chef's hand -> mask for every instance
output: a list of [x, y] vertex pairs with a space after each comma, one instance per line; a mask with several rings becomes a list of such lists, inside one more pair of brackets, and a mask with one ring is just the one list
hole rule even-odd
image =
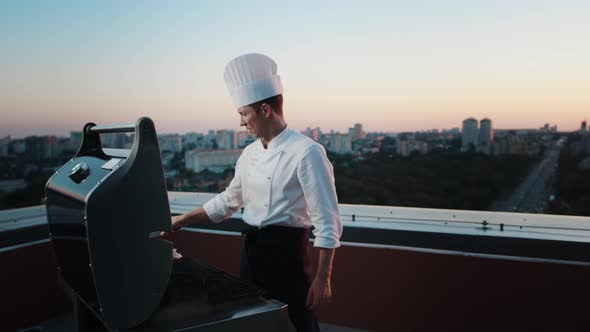
[[171, 232], [160, 232], [161, 236], [165, 236], [170, 234], [170, 233], [175, 231], [179, 229], [184, 226], [184, 215], [179, 215], [175, 216], [171, 216]]
[[331, 282], [329, 277], [316, 276], [313, 281], [308, 292], [306, 305], [312, 312], [318, 308], [322, 305], [329, 303], [332, 300]]
[[[171, 217], [171, 228], [173, 232], [183, 227], [193, 224], [201, 222], [211, 221], [205, 210], [201, 207], [198, 207], [190, 211], [180, 215]], [[163, 236], [169, 232], [162, 232]]]

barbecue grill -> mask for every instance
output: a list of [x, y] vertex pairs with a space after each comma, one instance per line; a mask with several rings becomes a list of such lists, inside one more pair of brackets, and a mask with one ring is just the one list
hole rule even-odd
[[[246, 282], [191, 258], [173, 259], [173, 243], [159, 236], [162, 231], [170, 231], [170, 210], [155, 124], [148, 118], [142, 117], [134, 124], [99, 126], [89, 122], [84, 126], [82, 143], [76, 155], [52, 176], [46, 186], [46, 205], [51, 241], [58, 265], [60, 280], [72, 298], [78, 331], [122, 331], [130, 329], [137, 331], [215, 331], [249, 328], [256, 330], [287, 330], [286, 305], [274, 300], [265, 299], [260, 289]], [[100, 134], [134, 132], [134, 141], [131, 149], [102, 149]]]

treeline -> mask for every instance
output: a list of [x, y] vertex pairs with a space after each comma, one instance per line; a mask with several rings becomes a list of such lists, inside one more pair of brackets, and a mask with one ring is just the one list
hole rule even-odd
[[[372, 155], [360, 161], [349, 155], [328, 155], [334, 166], [337, 191], [340, 203], [437, 208], [485, 210], [495, 201], [509, 194], [528, 172], [535, 159], [531, 157], [519, 156], [489, 156], [472, 152], [465, 153], [442, 151], [435, 151], [425, 155], [414, 154], [409, 157], [393, 156], [381, 153]], [[168, 190], [219, 192], [224, 189], [233, 175], [233, 170], [227, 170], [222, 174], [204, 171], [197, 174], [184, 170], [173, 180], [168, 182]], [[24, 177], [28, 185], [26, 189], [10, 193], [0, 193], [0, 209], [15, 208], [41, 204], [45, 185], [52, 172], [38, 170], [29, 173]], [[588, 178], [587, 173], [578, 174], [571, 170], [572, 180], [562, 180], [564, 189], [571, 188], [571, 197], [586, 197], [571, 206], [583, 206], [586, 198], [586, 206], [590, 206], [590, 196], [581, 196], [585, 182]], [[568, 197], [566, 191], [562, 189], [563, 195]], [[568, 184], [573, 181], [577, 186]]]
[[43, 200], [45, 191], [45, 186], [48, 180], [54, 172], [50, 171], [37, 170], [37, 171], [30, 172], [23, 177], [27, 184], [26, 188], [7, 193], [0, 191], [0, 210], [20, 208], [43, 204]]
[[216, 173], [206, 169], [197, 173], [190, 169], [183, 168], [176, 176], [167, 180], [167, 187], [168, 191], [204, 192], [213, 193], [219, 193], [226, 189], [229, 185], [233, 177], [235, 169], [227, 169], [221, 173]]
[[399, 206], [433, 208], [487, 210], [493, 202], [508, 195], [527, 174], [535, 159], [534, 157], [508, 155], [492, 156], [471, 152], [464, 153], [444, 151], [440, 150], [423, 155], [416, 154], [406, 157], [377, 154], [357, 162], [351, 156], [329, 155], [335, 170], [336, 187], [340, 203]]
[[23, 179], [26, 184], [25, 188], [14, 191], [4, 192], [0, 189], [0, 210], [20, 208], [43, 204], [43, 199], [45, 195], [45, 186], [47, 181], [54, 173], [56, 168], [66, 163], [66, 157], [59, 159], [50, 159], [34, 160], [28, 157], [23, 156], [18, 158], [4, 158], [0, 159], [0, 180]]
[[557, 176], [555, 184], [555, 200], [551, 202], [546, 212], [553, 214], [573, 215], [582, 216], [590, 216], [590, 137], [576, 133], [569, 135], [564, 147], [561, 151], [558, 164]]

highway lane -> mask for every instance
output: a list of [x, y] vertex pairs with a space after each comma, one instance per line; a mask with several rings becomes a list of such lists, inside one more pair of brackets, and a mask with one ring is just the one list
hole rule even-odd
[[523, 212], [530, 213], [542, 213], [547, 206], [549, 198], [552, 193], [552, 185], [557, 167], [560, 152], [565, 142], [565, 138], [561, 138], [548, 149], [547, 149], [542, 160], [529, 173], [506, 200], [495, 202], [490, 210], [497, 211]]

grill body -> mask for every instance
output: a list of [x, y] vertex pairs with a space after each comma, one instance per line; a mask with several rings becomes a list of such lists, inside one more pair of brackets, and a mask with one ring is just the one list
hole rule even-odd
[[[255, 330], [285, 330], [287, 326], [286, 305], [276, 301], [263, 299], [257, 287], [190, 258], [184, 258], [173, 263], [171, 242], [159, 236], [162, 231], [170, 231], [170, 210], [157, 135], [154, 124], [149, 118], [143, 117], [134, 124], [124, 125], [100, 126], [90, 123], [85, 126], [82, 144], [75, 156], [50, 178], [46, 186], [46, 204], [51, 243], [55, 253], [60, 277], [73, 299], [78, 331], [121, 331], [129, 329], [136, 331], [199, 331], [231, 329], [248, 326]], [[130, 150], [102, 149], [100, 133], [134, 132], [134, 142]]]

